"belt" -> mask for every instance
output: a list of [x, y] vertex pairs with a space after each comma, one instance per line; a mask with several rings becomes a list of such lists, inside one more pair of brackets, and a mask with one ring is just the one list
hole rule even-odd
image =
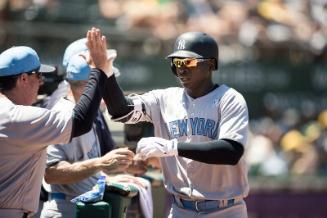
[[208, 211], [225, 208], [232, 206], [237, 203], [240, 202], [242, 198], [237, 198], [222, 200], [202, 200], [200, 201], [188, 200], [175, 196], [174, 195], [174, 199], [177, 205], [180, 207], [187, 209], [193, 210], [199, 212], [203, 212]]
[[63, 193], [49, 193], [49, 197], [48, 195], [49, 200], [70, 200], [73, 198]]

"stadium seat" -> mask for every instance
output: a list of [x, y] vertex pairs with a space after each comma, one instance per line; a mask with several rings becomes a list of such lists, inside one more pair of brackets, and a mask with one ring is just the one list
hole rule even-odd
[[87, 218], [91, 217], [104, 218], [111, 218], [112, 208], [110, 204], [106, 202], [102, 201], [98, 201], [100, 202], [90, 203], [76, 202], [76, 218]]
[[92, 203], [86, 203], [78, 202], [76, 205], [76, 218], [85, 218], [89, 217], [106, 218], [122, 218], [126, 217], [127, 208], [131, 202], [131, 198], [138, 194], [138, 189], [134, 186], [129, 184], [115, 183], [111, 183], [106, 185], [105, 194], [104, 192], [103, 200], [98, 202]]

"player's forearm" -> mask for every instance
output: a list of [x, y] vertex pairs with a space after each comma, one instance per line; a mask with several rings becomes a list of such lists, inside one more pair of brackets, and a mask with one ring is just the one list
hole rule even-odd
[[90, 73], [89, 80], [81, 97], [79, 101], [75, 106], [73, 110], [73, 121], [72, 138], [84, 134], [89, 131], [92, 127], [93, 121], [95, 118], [104, 92], [105, 82], [107, 78], [105, 74], [98, 69], [92, 69], [92, 72]]
[[243, 145], [237, 142], [230, 140], [216, 140], [214, 141], [198, 143], [192, 143], [180, 142], [178, 144], [178, 155], [194, 160], [210, 164], [236, 165], [244, 153], [244, 149]]
[[129, 98], [124, 96], [123, 92], [119, 86], [116, 80], [115, 76], [112, 76], [107, 79], [106, 78], [105, 92], [103, 98], [107, 106], [109, 114], [114, 118], [123, 116], [127, 114], [133, 110], [134, 109], [133, 104], [133, 103]]
[[45, 181], [50, 184], [69, 184], [76, 183], [91, 176], [92, 176], [101, 170], [102, 168], [101, 162], [99, 158], [93, 158], [93, 159], [72, 163], [72, 164], [65, 161], [62, 161], [55, 165], [56, 166], [51, 166], [46, 169], [45, 176]]

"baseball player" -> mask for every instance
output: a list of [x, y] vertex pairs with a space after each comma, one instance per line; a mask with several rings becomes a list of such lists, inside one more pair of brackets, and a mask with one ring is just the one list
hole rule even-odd
[[112, 59], [107, 59], [106, 48], [106, 42], [99, 29], [92, 28], [87, 34], [89, 48], [91, 56], [90, 60], [95, 68], [93, 69], [85, 90], [80, 100], [73, 109], [73, 113], [64, 113], [37, 107], [30, 106], [36, 99], [38, 90], [42, 82], [42, 73], [53, 72], [55, 68], [45, 65], [41, 65], [37, 54], [32, 48], [23, 46], [12, 47], [0, 54], [0, 82], [1, 92], [4, 97], [0, 99], [0, 176], [0, 218], [14, 218], [29, 217], [37, 210], [38, 200], [40, 192], [41, 183], [45, 168], [46, 146], [50, 144], [69, 142], [71, 138], [84, 134], [90, 130], [102, 97], [106, 80], [112, 73]]
[[215, 84], [212, 80], [212, 71], [218, 69], [218, 45], [213, 38], [203, 32], [188, 32], [179, 36], [176, 40], [173, 53], [167, 56], [171, 63], [171, 70], [181, 83], [182, 87], [175, 87], [150, 91], [142, 95], [134, 95], [125, 98], [113, 75], [108, 79], [104, 99], [108, 105], [108, 109], [114, 120], [131, 124], [141, 121], [153, 122], [156, 137], [143, 138], [138, 142], [137, 153], [144, 159], [151, 157], [160, 157], [163, 170], [165, 188], [173, 195], [174, 201], [171, 207], [169, 217], [204, 217], [208, 218], [225, 217], [242, 218], [247, 217], [246, 205], [243, 198], [247, 196], [249, 189], [247, 177], [247, 171], [243, 156], [248, 133], [248, 109], [243, 96], [234, 89], [222, 84]]
[[[49, 192], [49, 199], [44, 204], [41, 214], [41, 218], [60, 217], [65, 217], [70, 218], [75, 216], [75, 205], [70, 202], [71, 199], [90, 190], [96, 184], [101, 170], [111, 174], [125, 171], [132, 161], [133, 153], [125, 148], [113, 149], [115, 144], [107, 127], [100, 110], [95, 124], [89, 132], [81, 136], [74, 138], [69, 144], [60, 144], [52, 145], [47, 148], [47, 167], [45, 173], [45, 182], [43, 184], [45, 190]], [[66, 110], [70, 111], [74, 106], [74, 102], [77, 102], [80, 98], [90, 73], [90, 68], [85, 59], [81, 56], [77, 54], [70, 59], [68, 64], [66, 78], [69, 84], [73, 95], [73, 99], [62, 98], [54, 105], [54, 110]], [[142, 174], [147, 170], [144, 164]], [[86, 46], [82, 42], [81, 47]], [[101, 129], [101, 134], [99, 134], [99, 129]], [[108, 153], [103, 150], [111, 151]]]

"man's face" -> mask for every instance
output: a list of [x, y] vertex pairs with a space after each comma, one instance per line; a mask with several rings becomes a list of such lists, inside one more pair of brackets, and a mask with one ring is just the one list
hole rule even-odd
[[209, 59], [202, 59], [180, 58], [173, 58], [173, 64], [175, 65], [176, 69], [176, 74], [179, 80], [183, 87], [185, 87], [187, 90], [194, 91], [199, 88], [204, 88], [201, 86], [207, 86], [205, 85], [210, 84], [212, 79], [211, 76], [214, 65], [213, 66], [213, 61]]
[[26, 80], [24, 83], [25, 88], [25, 92], [23, 93], [23, 97], [24, 105], [31, 105], [36, 102], [38, 94], [38, 91], [40, 87], [44, 83], [42, 78], [42, 74], [37, 72], [32, 72], [34, 73], [25, 74], [24, 79]]

